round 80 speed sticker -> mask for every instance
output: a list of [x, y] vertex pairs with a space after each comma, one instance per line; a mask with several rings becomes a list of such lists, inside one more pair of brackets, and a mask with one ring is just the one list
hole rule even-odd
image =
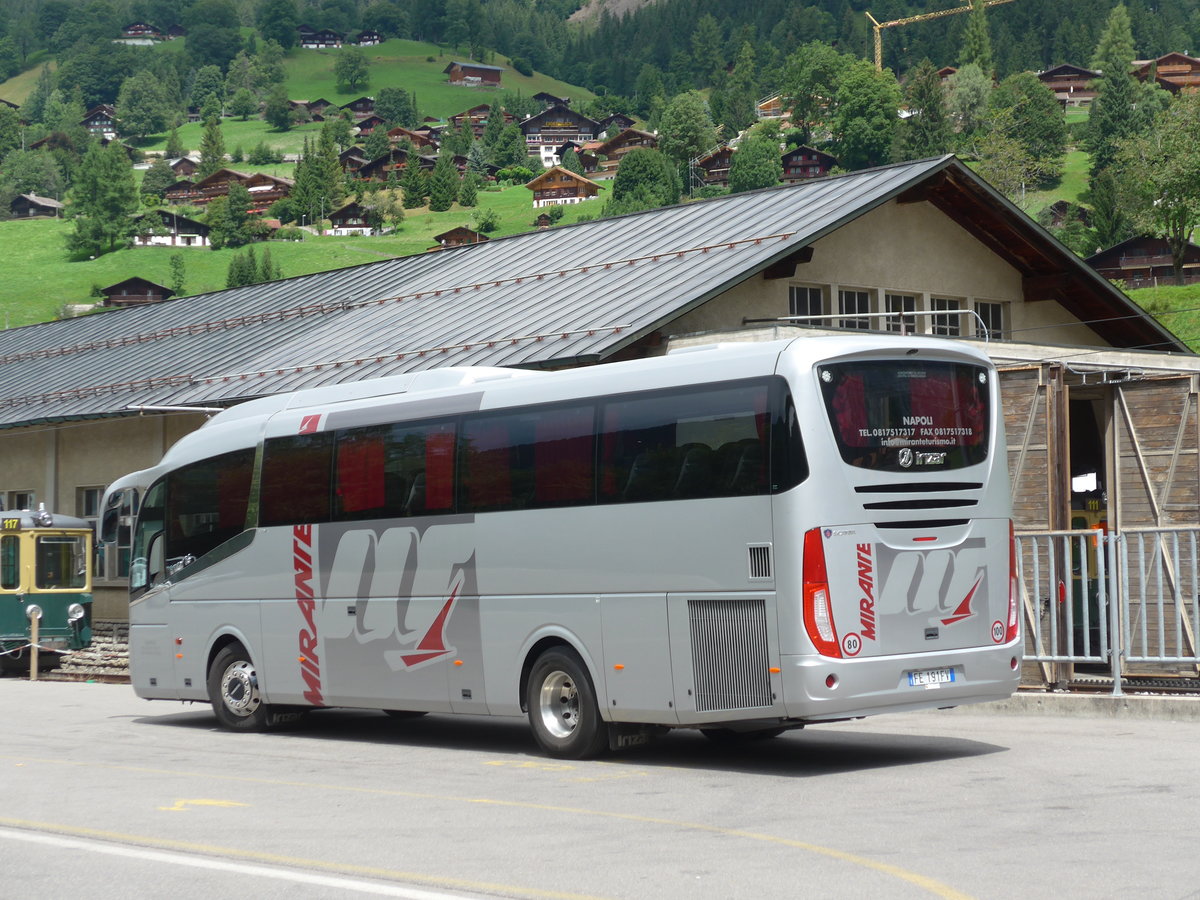
[[860, 635], [854, 632], [850, 632], [843, 636], [841, 643], [843, 653], [847, 656], [855, 656], [862, 650], [862, 641]]

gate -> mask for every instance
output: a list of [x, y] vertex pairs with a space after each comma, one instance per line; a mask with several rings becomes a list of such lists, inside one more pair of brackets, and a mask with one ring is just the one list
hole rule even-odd
[[1077, 666], [1111, 677], [1113, 695], [1122, 694], [1122, 676], [1195, 676], [1200, 670], [1196, 639], [1200, 626], [1200, 528], [1131, 528], [1110, 536], [1099, 530], [1025, 532], [1016, 535], [1018, 578], [1025, 623], [1025, 681], [1047, 686], [1063, 686], [1074, 678]]

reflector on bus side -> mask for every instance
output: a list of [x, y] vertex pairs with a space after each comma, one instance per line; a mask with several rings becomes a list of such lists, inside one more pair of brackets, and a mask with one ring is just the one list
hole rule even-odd
[[803, 548], [803, 607], [805, 627], [811, 641], [821, 655], [840, 658], [842, 655], [833, 618], [825, 559], [820, 529], [814, 527], [805, 533]]

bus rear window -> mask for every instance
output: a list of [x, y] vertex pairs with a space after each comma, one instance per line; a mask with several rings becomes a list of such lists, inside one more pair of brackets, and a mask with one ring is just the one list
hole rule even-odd
[[987, 459], [990, 373], [983, 366], [933, 361], [888, 360], [884, 361], [859, 361], [820, 366], [819, 375], [825, 405], [843, 460], [853, 466], [893, 471], [942, 470], [974, 465]]

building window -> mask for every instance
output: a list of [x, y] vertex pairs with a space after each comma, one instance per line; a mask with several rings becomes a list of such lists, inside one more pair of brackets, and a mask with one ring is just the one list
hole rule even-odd
[[[997, 302], [976, 301], [975, 309], [986, 328], [987, 337], [992, 340], [1001, 340], [1007, 337], [1004, 324], [1006, 304]], [[980, 337], [984, 337], [978, 321], [976, 325]]]
[[5, 501], [5, 508], [9, 510], [21, 510], [34, 508], [34, 499], [35, 495], [33, 491], [9, 491], [6, 496], [0, 495]]
[[[885, 311], [889, 313], [905, 313], [916, 312], [917, 304], [915, 295], [887, 293], [885, 297]], [[890, 315], [885, 319], [885, 331], [896, 333], [911, 334], [919, 332], [916, 318], [912, 316]]]
[[[870, 297], [868, 291], [852, 290], [839, 290], [839, 313], [843, 315], [858, 314], [867, 314], [871, 313], [870, 304]], [[871, 327], [870, 318], [846, 318], [838, 320], [839, 327], [844, 329], [867, 330]]]
[[960, 336], [962, 332], [961, 325], [961, 316], [953, 311], [960, 311], [963, 307], [961, 301], [956, 299], [931, 297], [931, 310], [935, 312], [944, 311], [952, 314], [942, 315], [933, 315], [932, 320], [932, 334], [942, 336]]
[[[823, 291], [817, 287], [790, 285], [789, 290], [789, 316], [819, 316], [824, 314]], [[820, 320], [810, 319], [812, 320], [802, 320], [797, 324], [810, 325], [820, 325]]]
[[76, 491], [76, 515], [81, 518], [87, 519], [94, 524], [100, 515], [100, 507], [104, 491], [103, 487], [78, 487]]

